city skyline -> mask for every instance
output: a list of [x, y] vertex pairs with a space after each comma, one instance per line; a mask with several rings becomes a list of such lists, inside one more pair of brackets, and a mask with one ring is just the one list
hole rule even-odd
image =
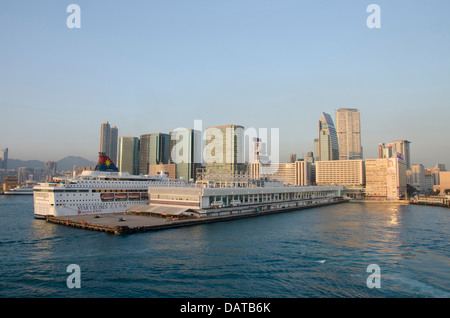
[[15, 3], [0, 3], [0, 36], [4, 44], [1, 60], [0, 110], [2, 115], [0, 149], [8, 148], [10, 159], [56, 160], [69, 155], [78, 155], [95, 162], [98, 152], [99, 124], [107, 120], [120, 128], [119, 137], [134, 136], [161, 131], [167, 133], [179, 127], [193, 128], [194, 120], [203, 120], [203, 129], [232, 123], [246, 127], [280, 128], [280, 162], [288, 162], [291, 152], [301, 158], [314, 149], [313, 139], [317, 137], [317, 121], [323, 111], [333, 116], [338, 108], [357, 108], [360, 113], [363, 159], [378, 158], [378, 145], [383, 142], [405, 139], [411, 141], [411, 163], [432, 167], [439, 162], [450, 166], [450, 147], [445, 147], [443, 128], [450, 113], [448, 102], [450, 95], [448, 91], [450, 46], [447, 40], [450, 30], [445, 12], [450, 8], [450, 4], [443, 2], [400, 1], [395, 3], [377, 1], [381, 9], [382, 29], [368, 29], [366, 23], [368, 2], [310, 3], [291, 1], [280, 3], [269, 1], [233, 1], [217, 3], [174, 1], [172, 5], [150, 1], [127, 4], [78, 1], [81, 11], [82, 28], [76, 30], [68, 29], [65, 24], [68, 14], [65, 10], [68, 4], [32, 3], [22, 6]]

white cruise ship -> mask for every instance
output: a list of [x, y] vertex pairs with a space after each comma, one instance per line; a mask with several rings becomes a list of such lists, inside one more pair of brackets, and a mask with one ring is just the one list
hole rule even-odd
[[126, 209], [138, 204], [149, 204], [148, 186], [151, 182], [164, 180], [166, 176], [131, 175], [125, 172], [119, 172], [117, 168], [111, 160], [105, 154], [100, 153], [98, 163], [94, 171], [83, 171], [79, 177], [69, 180], [56, 180], [55, 182], [41, 183], [33, 188], [34, 206], [34, 216], [37, 218], [44, 218], [47, 216], [61, 216], [125, 212]]

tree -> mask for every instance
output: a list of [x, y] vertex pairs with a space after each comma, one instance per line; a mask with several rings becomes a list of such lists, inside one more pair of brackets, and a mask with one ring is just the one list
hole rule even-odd
[[410, 197], [416, 192], [417, 192], [416, 188], [412, 186], [409, 184], [407, 184], [407, 196]]

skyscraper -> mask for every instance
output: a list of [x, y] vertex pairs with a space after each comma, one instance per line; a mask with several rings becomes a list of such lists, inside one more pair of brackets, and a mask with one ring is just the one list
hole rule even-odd
[[403, 159], [396, 157], [391, 158], [371, 159], [365, 159], [366, 179], [366, 197], [371, 197], [393, 199], [398, 199], [405, 196], [407, 193], [407, 185], [406, 164]]
[[110, 143], [109, 156], [112, 161], [116, 163], [118, 159], [118, 129], [116, 126], [112, 126], [110, 132]]
[[336, 130], [338, 139], [339, 149], [339, 160], [358, 160], [362, 159], [361, 135], [360, 122], [360, 114], [357, 109], [347, 108], [341, 108], [336, 111]]
[[318, 156], [320, 161], [339, 160], [339, 147], [337, 135], [334, 124], [330, 115], [324, 112], [323, 111], [321, 119], [319, 122], [319, 134], [318, 143], [319, 151]]
[[151, 134], [145, 134], [140, 136], [140, 140], [139, 159], [139, 174], [142, 174], [147, 175], [149, 172], [149, 166], [148, 168], [149, 162], [150, 142], [150, 138]]
[[56, 173], [57, 163], [54, 161], [46, 161], [44, 166], [45, 170], [45, 173], [51, 175], [56, 175]]
[[100, 143], [100, 152], [104, 153], [109, 156], [110, 150], [110, 139], [111, 129], [108, 121], [105, 121], [105, 122], [101, 124]]
[[246, 170], [246, 166], [244, 162], [244, 127], [237, 125], [226, 125], [222, 126], [210, 127], [206, 129], [206, 172], [213, 174], [233, 175]]
[[252, 146], [251, 163], [255, 163], [270, 164], [270, 159], [268, 155], [267, 157], [267, 152], [266, 143], [260, 138], [254, 137], [252, 140]]
[[407, 140], [395, 140], [394, 143], [396, 152], [402, 154], [406, 163], [406, 167], [407, 169], [411, 169], [410, 147], [410, 144], [411, 142]]
[[379, 144], [378, 149], [379, 154], [379, 158], [396, 158], [399, 153], [405, 162], [407, 169], [411, 169], [410, 146], [411, 141], [405, 140], [396, 140], [392, 143], [387, 143], [389, 144], [381, 143]]
[[8, 148], [5, 148], [0, 151], [0, 169], [7, 169], [8, 157]]
[[139, 175], [139, 150], [140, 142], [139, 138], [135, 137], [120, 137], [119, 142], [119, 148], [118, 165], [119, 171], [123, 172], [127, 172], [133, 175]]
[[100, 142], [100, 152], [105, 153], [115, 164], [117, 160], [117, 155], [118, 133], [118, 128], [115, 126], [111, 127], [108, 121], [106, 121], [101, 125]]
[[169, 135], [164, 133], [154, 133], [150, 134], [140, 135], [139, 169], [139, 174], [149, 174], [149, 164], [168, 164], [169, 156]]
[[296, 154], [290, 154], [290, 163], [295, 163], [297, 161], [297, 157]]
[[188, 181], [196, 178], [196, 170], [201, 167], [201, 131], [190, 129], [185, 129], [181, 130], [177, 130], [170, 132], [169, 151], [170, 151], [169, 164], [176, 164], [176, 178], [179, 179], [181, 178]]

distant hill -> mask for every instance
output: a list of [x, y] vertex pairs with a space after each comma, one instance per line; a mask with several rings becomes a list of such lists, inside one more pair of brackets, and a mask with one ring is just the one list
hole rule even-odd
[[[65, 170], [63, 171], [72, 170], [74, 165], [78, 167], [91, 167], [96, 165], [96, 163], [88, 160], [84, 158], [77, 156], [68, 156], [58, 161], [57, 162], [57, 171]], [[8, 169], [13, 169], [17, 170], [19, 167], [38, 168], [44, 168], [45, 164], [43, 161], [35, 160], [29, 160], [25, 161], [17, 159], [8, 159]]]
[[12, 159], [8, 158], [7, 167], [9, 169], [13, 169], [17, 170], [19, 167], [38, 168], [44, 168], [44, 162], [36, 160], [29, 160], [25, 161], [17, 159]]
[[96, 163], [88, 160], [84, 158], [77, 156], [68, 156], [58, 161], [57, 162], [57, 170], [72, 170], [74, 165], [78, 167], [91, 167], [96, 165]]

